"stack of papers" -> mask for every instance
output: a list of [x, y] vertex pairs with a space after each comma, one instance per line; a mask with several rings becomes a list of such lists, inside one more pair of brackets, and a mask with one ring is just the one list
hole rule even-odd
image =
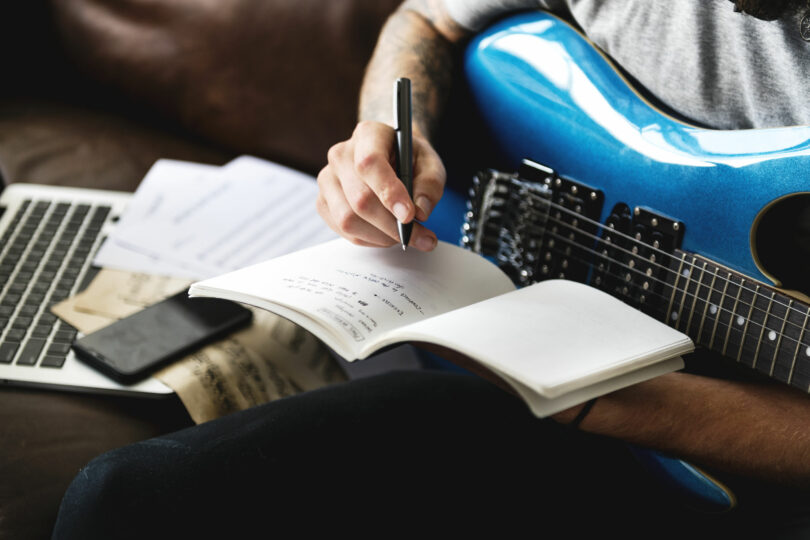
[[321, 220], [316, 211], [317, 185], [313, 177], [274, 163], [249, 156], [242, 156], [221, 167], [173, 160], [159, 160], [150, 170], [138, 188], [125, 214], [97, 254], [94, 263], [99, 266], [134, 272], [201, 279], [214, 276], [336, 238], [336, 234]]

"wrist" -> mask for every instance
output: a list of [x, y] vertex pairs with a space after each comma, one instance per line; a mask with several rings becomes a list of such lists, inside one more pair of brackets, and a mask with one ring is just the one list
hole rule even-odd
[[598, 398], [593, 398], [588, 401], [552, 415], [553, 419], [561, 424], [568, 426], [575, 429], [579, 429], [584, 421], [590, 414]]

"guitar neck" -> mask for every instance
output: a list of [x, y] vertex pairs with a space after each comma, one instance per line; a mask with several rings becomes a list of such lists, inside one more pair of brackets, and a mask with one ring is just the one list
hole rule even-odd
[[662, 287], [661, 302], [649, 309], [650, 313], [688, 335], [698, 344], [780, 381], [810, 392], [810, 338], [807, 334], [810, 306], [771, 287], [703, 257], [677, 250], [668, 262], [668, 271]]

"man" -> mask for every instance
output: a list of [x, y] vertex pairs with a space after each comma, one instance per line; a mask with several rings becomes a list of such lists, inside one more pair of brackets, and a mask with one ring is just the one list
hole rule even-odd
[[[409, 0], [387, 23], [368, 69], [361, 96], [360, 121], [351, 138], [330, 148], [328, 163], [318, 177], [320, 188], [318, 210], [327, 223], [344, 237], [362, 246], [391, 246], [398, 240], [395, 219], [425, 221], [440, 198], [445, 182], [445, 169], [431, 144], [451, 80], [456, 49], [471, 33], [497, 17], [516, 9], [547, 8], [573, 21], [652, 93], [682, 115], [705, 125], [721, 128], [767, 127], [810, 123], [810, 103], [806, 98], [806, 66], [810, 58], [810, 37], [803, 34], [802, 21], [810, 12], [805, 4], [741, 2], [739, 7], [721, 0], [660, 2], [531, 0], [467, 1]], [[717, 470], [800, 487], [810, 486], [810, 398], [784, 387], [673, 373], [600, 398], [580, 424], [582, 430], [663, 450]], [[411, 77], [415, 91], [414, 127], [415, 181], [412, 202], [391, 166], [392, 144], [390, 97], [392, 81], [399, 76]], [[435, 234], [416, 223], [410, 246], [428, 252], [437, 244]], [[580, 410], [580, 406], [556, 415], [559, 422], [569, 423]], [[751, 15], [737, 13], [741, 7]]]
[[[503, 530], [541, 535], [562, 528], [569, 535], [615, 532], [638, 537], [697, 536], [733, 532], [786, 537], [804, 531], [810, 479], [810, 399], [790, 388], [681, 373], [666, 375], [599, 398], [575, 430], [565, 428], [582, 410], [579, 406], [546, 420], [536, 420], [519, 400], [481, 379], [464, 375], [417, 372], [376, 377], [286, 399], [100, 457], [80, 473], [65, 497], [54, 537], [99, 537], [102, 530], [144, 531], [143, 524], [166, 520], [170, 531], [206, 534], [230, 524], [267, 522], [268, 533], [297, 513], [308, 517], [293, 524], [302, 531], [362, 528], [385, 518], [384, 534], [437, 521], [459, 534], [494, 522]], [[574, 20], [653, 93], [683, 115], [718, 128], [810, 123], [810, 109], [795, 83], [807, 58], [792, 12], [771, 23], [738, 13], [725, 0], [674, 0], [667, 3], [623, 0], [527, 1], [407, 0], [385, 25], [361, 90], [360, 122], [349, 140], [334, 145], [319, 176], [319, 212], [333, 229], [356, 244], [373, 247], [392, 246], [397, 240], [396, 221], [426, 220], [441, 196], [447, 173], [432, 144], [451, 80], [455, 60], [465, 39], [491, 19], [516, 9], [547, 7]], [[716, 471], [740, 491], [740, 509], [726, 516], [705, 517], [676, 506], [636, 465], [622, 441], [663, 450]], [[412, 201], [392, 170], [391, 82], [402, 75], [413, 80], [415, 181]], [[416, 224], [410, 246], [429, 252], [436, 244], [435, 234]], [[673, 85], [669, 74], [690, 73], [689, 84]], [[759, 4], [741, 6], [756, 15], [771, 17]], [[755, 68], [751, 77], [736, 65]]]

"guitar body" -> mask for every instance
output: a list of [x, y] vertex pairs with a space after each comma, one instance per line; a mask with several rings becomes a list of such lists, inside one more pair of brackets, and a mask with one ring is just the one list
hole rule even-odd
[[777, 283], [791, 280], [773, 275], [783, 267], [792, 270], [790, 262], [770, 261], [772, 269], [759, 256], [759, 250], [751, 241], [762, 217], [792, 195], [806, 200], [810, 189], [810, 126], [731, 131], [705, 129], [688, 125], [659, 111], [636, 92], [603, 54], [567, 23], [542, 12], [509, 18], [477, 37], [468, 49], [465, 61], [466, 76], [480, 115], [503, 156], [516, 166], [523, 157], [538, 161], [571, 178], [605, 191], [602, 221], [618, 202], [652, 208], [686, 224], [681, 248], [706, 256], [753, 278]]
[[[715, 278], [679, 288], [680, 266], [676, 271], [670, 301], [661, 318], [667, 320], [679, 294], [687, 310], [690, 298], [705, 289], [710, 292], [697, 313], [692, 299], [690, 321], [704, 321], [711, 312], [729, 310], [722, 350], [730, 349], [735, 321], [742, 323], [739, 292], [734, 302], [726, 302], [714, 282], [727, 268], [745, 276], [738, 292], [754, 281], [807, 292], [808, 252], [801, 234], [792, 233], [808, 229], [810, 212], [810, 126], [731, 131], [705, 129], [684, 123], [657, 109], [635, 90], [609, 60], [575, 29], [552, 15], [536, 12], [505, 19], [474, 39], [466, 51], [465, 72], [474, 102], [500, 157], [515, 170], [525, 158], [547, 165], [557, 174], [599, 191], [604, 198], [598, 221], [605, 224], [622, 204], [638, 213], [637, 207], [671, 219], [670, 224], [679, 230], [679, 249], [713, 260]], [[734, 496], [720, 484], [688, 463], [633, 447], [640, 461], [690, 499], [689, 503], [708, 510], [724, 510], [734, 505]], [[798, 323], [803, 332], [790, 334], [790, 350], [784, 352], [789, 340], [780, 338], [764, 363], [759, 344], [751, 355], [751, 367], [774, 374], [777, 357], [793, 355], [789, 376], [783, 368], [783, 381], [804, 388], [809, 377], [798, 382], [793, 372], [797, 357], [805, 357], [804, 328], [810, 315], [808, 308], [803, 323], [783, 313], [782, 330]], [[759, 341], [769, 335], [771, 303], [760, 321]], [[739, 340], [738, 362], [746, 348], [748, 321]], [[749, 300], [752, 307], [744, 314], [751, 317], [762, 308], [758, 300]], [[715, 321], [710, 342], [720, 351], [714, 335], [719, 325]], [[700, 329], [697, 335], [705, 341], [707, 333]]]

